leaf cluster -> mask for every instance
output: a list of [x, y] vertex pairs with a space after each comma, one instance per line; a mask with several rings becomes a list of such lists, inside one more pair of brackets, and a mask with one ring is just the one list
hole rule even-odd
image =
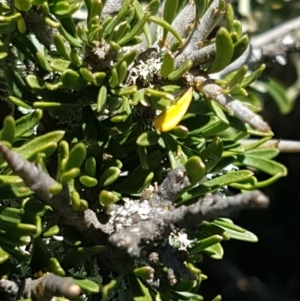
[[[275, 160], [278, 150], [258, 148], [272, 137], [272, 132], [253, 127], [237, 112], [211, 96], [196, 80], [197, 76], [209, 75], [222, 70], [239, 57], [248, 46], [248, 37], [242, 34], [241, 23], [235, 19], [230, 1], [214, 1], [200, 0], [190, 1], [166, 0], [162, 13], [159, 0], [152, 0], [145, 8], [136, 0], [113, 1], [107, 0], [2, 0], [0, 5], [0, 86], [1, 106], [9, 102], [12, 114], [4, 118], [0, 136], [1, 142], [28, 162], [34, 162], [40, 169], [37, 174], [42, 177], [50, 176], [53, 181], [44, 198], [39, 196], [27, 173], [21, 174], [12, 165], [23, 165], [23, 160], [14, 158], [10, 162], [4, 155], [0, 159], [0, 274], [4, 278], [21, 277], [33, 277], [35, 272], [46, 271], [61, 276], [71, 276], [86, 294], [75, 300], [89, 300], [91, 295], [99, 293], [104, 300], [202, 300], [197, 289], [206, 277], [198, 267], [204, 256], [221, 259], [224, 253], [220, 241], [234, 239], [256, 242], [258, 237], [222, 216], [212, 220], [205, 220], [192, 231], [180, 227], [169, 238], [170, 249], [161, 248], [162, 253], [171, 254], [175, 258], [181, 251], [183, 236], [189, 240], [184, 262], [169, 262], [165, 259], [151, 266], [144, 258], [119, 258], [124, 271], [112, 264], [109, 271], [101, 267], [101, 255], [111, 248], [107, 236], [98, 238], [81, 231], [82, 224], [77, 226], [65, 224], [69, 217], [62, 217], [51, 200], [67, 190], [71, 209], [67, 212], [79, 219], [89, 211], [101, 217], [107, 215], [114, 206], [124, 206], [128, 200], [138, 203], [152, 198], [156, 191], [148, 188], [162, 182], [173, 169], [184, 165], [190, 185], [179, 191], [171, 201], [173, 207], [187, 206], [210, 194], [230, 195], [233, 190], [249, 191], [267, 186], [286, 175], [286, 168]], [[264, 65], [250, 72], [245, 66], [212, 83], [218, 86], [223, 96], [241, 100], [247, 113], [247, 89], [262, 73]], [[245, 147], [239, 140], [255, 135], [261, 139]], [[86, 13], [86, 20], [76, 20], [73, 16], [84, 5]], [[22, 276], [17, 264], [28, 267], [26, 274]], [[174, 265], [180, 275], [172, 276], [170, 265]], [[225, 26], [217, 28], [217, 23], [224, 16]], [[183, 19], [191, 18], [187, 25]], [[39, 295], [36, 300], [46, 300]], [[146, 245], [145, 252], [152, 251]]]

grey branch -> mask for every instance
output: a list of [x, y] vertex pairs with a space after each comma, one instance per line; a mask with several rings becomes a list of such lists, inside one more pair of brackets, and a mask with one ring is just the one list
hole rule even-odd
[[256, 64], [276, 59], [279, 56], [285, 56], [291, 53], [298, 52], [300, 51], [300, 39], [297, 39], [293, 40], [289, 43], [284, 43], [284, 41], [262, 46], [259, 50], [254, 48], [248, 64]]
[[[142, 246], [152, 242], [165, 242], [175, 225], [182, 225], [188, 228], [198, 227], [204, 220], [210, 220], [222, 216], [227, 216], [234, 212], [251, 208], [264, 208], [268, 206], [269, 200], [265, 195], [258, 191], [254, 191], [245, 194], [241, 194], [231, 197], [222, 197], [218, 195], [209, 195], [202, 199], [198, 200], [195, 204], [187, 205], [182, 205], [177, 208], [171, 202], [166, 200], [164, 197], [160, 198], [159, 194], [155, 194], [153, 198], [149, 200], [145, 200], [137, 206], [146, 208], [145, 203], [146, 201], [152, 210], [144, 211], [138, 209], [130, 214], [130, 210], [118, 214], [124, 218], [123, 225], [132, 219], [132, 223], [127, 227], [118, 227], [120, 230], [110, 236], [109, 241], [114, 245], [119, 248], [126, 250], [131, 257], [138, 257]], [[178, 167], [170, 172], [167, 178], [161, 185], [169, 185], [166, 183], [180, 183], [183, 188], [188, 184], [185, 173], [184, 167]], [[121, 223], [120, 219], [116, 214], [115, 220]], [[161, 199], [162, 205], [158, 206]]]
[[58, 184], [53, 178], [43, 171], [40, 165], [37, 165], [26, 160], [17, 153], [11, 150], [2, 143], [0, 143], [0, 151], [10, 167], [17, 175], [21, 177], [26, 185], [45, 203], [51, 206], [64, 219], [64, 223], [73, 226], [84, 233], [94, 232], [96, 231], [100, 235], [91, 235], [94, 239], [98, 239], [98, 245], [109, 234], [113, 231], [112, 227], [108, 224], [104, 224], [100, 223], [95, 213], [89, 209], [82, 211], [76, 211], [71, 207], [70, 194], [68, 186], [64, 186], [61, 192], [54, 196], [50, 193], [50, 190], [53, 186]]
[[213, 100], [217, 102], [227, 110], [229, 114], [233, 115], [238, 118], [245, 123], [247, 123], [253, 128], [263, 132], [269, 132], [270, 128], [268, 124], [258, 115], [254, 112], [249, 109], [246, 105], [229, 95], [224, 94], [223, 89], [212, 80], [206, 75], [199, 75], [195, 74], [195, 76], [191, 73], [187, 75], [187, 79], [190, 83], [196, 87], [198, 91], [202, 93], [208, 101]]
[[[218, 23], [226, 11], [220, 11], [219, 7], [221, 0], [214, 0], [204, 14], [200, 20], [194, 20], [194, 28], [184, 48], [175, 59], [175, 64], [176, 68], [180, 67], [187, 59], [196, 59], [195, 52], [196, 50], [198, 57], [194, 64], [196, 66], [201, 61], [200, 57], [206, 53], [198, 52], [208, 36]], [[231, 3], [231, 0], [227, 0], [226, 3]], [[189, 26], [185, 23], [185, 27]], [[211, 54], [213, 49], [210, 49]], [[189, 17], [187, 20], [190, 22]], [[175, 18], [174, 23], [177, 21]]]
[[[95, 213], [91, 210], [77, 211], [73, 210], [70, 204], [70, 193], [66, 185], [55, 197], [48, 191], [57, 182], [44, 172], [41, 167], [25, 160], [20, 155], [6, 147], [3, 143], [0, 143], [0, 150], [8, 164], [16, 174], [20, 176], [24, 181], [45, 203], [50, 205], [63, 219], [64, 223], [74, 226], [93, 242], [97, 244], [106, 244], [108, 239], [114, 251], [114, 247], [125, 252], [132, 257], [140, 257], [141, 247], [157, 242], [165, 244], [171, 232], [180, 224], [189, 227], [195, 227], [205, 220], [209, 220], [232, 213], [232, 212], [255, 207], [263, 208], [268, 205], [268, 199], [259, 190], [226, 198], [216, 195], [209, 195], [192, 205], [175, 207], [174, 201], [179, 193], [191, 185], [186, 173], [185, 168], [181, 166], [170, 171], [156, 192], [150, 197], [139, 201], [124, 198], [124, 205], [114, 204], [107, 211], [108, 221], [104, 224], [100, 223]], [[107, 256], [114, 256], [114, 254], [107, 254]]]
[[104, 18], [110, 15], [112, 15], [118, 12], [120, 9], [124, 1], [125, 0], [107, 0], [104, 6], [102, 13], [102, 17]]
[[2, 143], [0, 143], [0, 151], [8, 164], [13, 171], [19, 176], [23, 179], [24, 183], [42, 199], [47, 202], [52, 198], [52, 196], [49, 191], [51, 187], [53, 187], [56, 183], [56, 181], [43, 171], [40, 165], [37, 165], [30, 162], [21, 157], [19, 154], [11, 150]]
[[81, 292], [81, 288], [70, 278], [57, 276], [51, 273], [49, 273], [42, 277], [34, 280], [30, 278], [24, 279], [22, 282], [21, 279], [18, 283], [14, 281], [2, 279], [0, 281], [0, 292], [4, 293], [7, 299], [6, 300], [13, 301], [17, 299], [29, 298], [33, 298], [38, 301], [48, 301], [57, 300], [53, 297], [60, 297], [73, 298], [79, 296]]
[[210, 75], [211, 78], [221, 78], [226, 75], [240, 68], [241, 66], [246, 65], [250, 66], [272, 60], [279, 56], [286, 56], [287, 54], [300, 51], [300, 42], [299, 38], [291, 39], [290, 43], [286, 43], [283, 37], [295, 30], [298, 30], [300, 26], [300, 16], [277, 26], [257, 36], [250, 39], [250, 43], [247, 49], [240, 58], [228, 66], [223, 70], [215, 74]]
[[[272, 148], [276, 149], [280, 152], [285, 153], [300, 153], [300, 141], [283, 140], [277, 139], [279, 140], [273, 139], [272, 139], [268, 141], [259, 146], [258, 148]], [[252, 139], [247, 139], [245, 140], [241, 140], [239, 141], [242, 145], [247, 146], [252, 144], [258, 142], [258, 140]]]
[[[179, 33], [182, 38], [187, 38], [188, 36], [191, 32], [193, 28], [193, 24], [195, 23], [196, 11], [194, 1], [190, 0], [186, 6], [182, 9], [178, 15], [177, 15], [172, 23], [172, 27]], [[166, 41], [168, 46], [172, 46], [172, 45], [175, 41], [175, 39], [173, 35], [169, 33]]]
[[262, 33], [255, 37], [251, 38], [251, 43], [253, 48], [259, 48], [271, 43], [276, 40], [288, 34], [294, 30], [298, 30], [300, 27], [300, 17], [295, 18], [277, 26], [263, 33]]

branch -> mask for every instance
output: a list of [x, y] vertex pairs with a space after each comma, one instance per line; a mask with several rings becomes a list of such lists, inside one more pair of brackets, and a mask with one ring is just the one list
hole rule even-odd
[[[178, 32], [183, 39], [188, 37], [188, 35], [192, 32], [193, 26], [192, 26], [195, 21], [196, 13], [195, 5], [193, 1], [191, 0], [190, 0], [186, 6], [181, 10], [172, 23], [172, 27]], [[166, 42], [169, 47], [173, 46], [172, 45], [176, 40], [174, 36], [172, 34], [168, 33], [167, 37]]]
[[265, 32], [258, 35], [259, 36], [253, 37], [251, 39], [251, 43], [254, 49], [255, 48], [260, 48], [264, 46], [265, 45], [269, 44], [275, 40], [277, 40], [281, 38], [289, 33], [294, 30], [298, 30], [300, 27], [300, 17], [297, 17], [293, 19], [283, 23]]
[[195, 76], [190, 73], [187, 76], [188, 81], [200, 92], [204, 95], [207, 100], [214, 100], [217, 102], [227, 110], [228, 110], [229, 114], [233, 115], [245, 123], [247, 123], [253, 128], [263, 132], [269, 132], [270, 128], [268, 124], [258, 115], [249, 109], [246, 105], [229, 95], [224, 94], [223, 89], [213, 81], [209, 79], [207, 75], [197, 75]]
[[120, 9], [124, 1], [125, 0], [107, 0], [105, 3], [102, 13], [101, 17], [104, 18], [110, 15], [112, 15], [118, 12]]
[[[246, 51], [242, 54], [243, 55], [223, 70], [217, 73], [210, 75], [210, 78], [221, 78], [245, 65], [251, 66], [257, 64], [276, 59], [276, 56], [282, 55], [286, 56], [287, 54], [300, 51], [300, 39], [293, 39], [291, 42], [287, 43], [282, 38], [287, 35], [294, 30], [298, 30], [300, 26], [300, 16], [277, 26], [257, 36], [250, 39], [250, 43]], [[280, 41], [274, 43], [274, 41], [280, 39]]]
[[283, 55], [285, 56], [291, 53], [298, 52], [300, 51], [300, 39], [296, 39], [288, 43], [284, 43], [284, 41], [282, 41], [275, 43], [263, 46], [259, 49], [253, 49], [252, 54], [248, 63], [249, 65], [254, 64], [256, 64], [276, 59], [277, 56]]
[[[226, 10], [220, 10], [219, 8], [221, 0], [214, 0], [204, 14], [200, 20], [195, 20], [195, 26], [187, 43], [182, 51], [175, 59], [175, 67], [178, 68], [188, 59], [196, 58], [194, 52], [199, 50], [208, 36], [218, 23], [224, 14]], [[226, 3], [231, 3], [233, 0], [227, 0]], [[197, 65], [200, 60], [200, 57], [194, 65]], [[202, 53], [198, 53], [198, 55], [202, 55]], [[175, 18], [174, 22], [177, 20]]]
[[38, 301], [54, 301], [53, 297], [60, 297], [73, 298], [79, 296], [81, 293], [81, 288], [74, 282], [72, 278], [61, 277], [51, 273], [49, 273], [42, 277], [34, 280], [28, 278], [18, 283], [17, 282], [4, 279], [0, 279], [0, 291], [5, 294], [6, 298], [5, 300], [13, 301], [17, 299], [32, 298]]
[[2, 143], [0, 143], [0, 151], [10, 167], [17, 175], [21, 177], [26, 185], [45, 203], [51, 206], [63, 219], [64, 223], [72, 226], [84, 233], [94, 232], [93, 235], [88, 235], [94, 240], [98, 240], [98, 244], [106, 240], [106, 236], [112, 232], [113, 228], [108, 224], [104, 224], [100, 223], [95, 213], [89, 209], [82, 211], [76, 211], [71, 207], [70, 194], [68, 186], [64, 186], [61, 192], [55, 196], [50, 193], [51, 188], [56, 185], [60, 185], [54, 179], [43, 171], [40, 165], [37, 165], [26, 160], [17, 153], [11, 150]]
[[[280, 140], [272, 139], [260, 145], [258, 148], [272, 148], [276, 149], [280, 152], [283, 153], [300, 153], [300, 141]], [[259, 141], [255, 139], [247, 139], [245, 140], [239, 140], [239, 141], [243, 146], [247, 146], [257, 142]]]
[[[210, 220], [223, 215], [227, 215], [235, 211], [256, 207], [263, 208], [268, 205], [268, 198], [258, 191], [237, 195], [233, 197], [223, 198], [218, 195], [210, 195], [200, 200], [196, 203], [188, 206], [183, 205], [177, 208], [173, 205], [177, 195], [191, 185], [184, 167], [180, 166], [169, 172], [167, 176], [152, 197], [138, 201], [124, 198], [124, 205], [116, 204], [107, 209], [107, 224], [101, 224], [92, 210], [77, 211], [73, 210], [70, 204], [70, 194], [67, 186], [55, 196], [51, 195], [50, 190], [56, 182], [47, 174], [43, 172], [41, 167], [29, 162], [0, 142], [0, 150], [8, 164], [16, 174], [20, 176], [24, 181], [45, 203], [50, 205], [60, 216], [64, 218], [63, 222], [73, 226], [82, 232], [92, 241], [98, 244], [106, 244], [107, 240], [112, 244], [105, 256], [113, 258], [121, 249], [132, 257], [139, 257], [142, 246], [157, 242], [166, 243], [176, 224], [182, 224], [188, 227], [197, 226], [205, 220]], [[121, 263], [115, 266], [122, 266]]]
[[[135, 205], [136, 209], [129, 205], [130, 210], [124, 211], [124, 206], [119, 213], [115, 214], [116, 232], [109, 237], [109, 242], [119, 248], [126, 250], [129, 255], [137, 258], [140, 254], [141, 246], [149, 244], [151, 242], [165, 242], [174, 228], [174, 224], [180, 224], [190, 228], [198, 226], [205, 220], [211, 220], [217, 217], [227, 215], [240, 210], [252, 208], [264, 208], [268, 206], [269, 202], [268, 198], [259, 191], [255, 191], [230, 197], [223, 198], [219, 195], [209, 195], [193, 204], [187, 206], [183, 205], [177, 208], [164, 198], [169, 194], [159, 195], [160, 188], [152, 199], [144, 201]], [[187, 181], [184, 167], [178, 167], [171, 171], [168, 176], [162, 184], [168, 186], [167, 182], [180, 184], [176, 186], [174, 191], [170, 190], [172, 196], [180, 185], [184, 190], [189, 182]]]

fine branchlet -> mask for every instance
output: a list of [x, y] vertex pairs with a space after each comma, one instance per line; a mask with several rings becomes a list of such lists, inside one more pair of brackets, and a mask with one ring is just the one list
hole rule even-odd
[[[299, 141], [285, 140], [281, 140], [271, 139], [264, 143], [259, 146], [258, 148], [267, 148], [276, 149], [281, 153], [299, 153], [300, 151], [300, 143]], [[239, 141], [242, 145], [247, 146], [256, 142], [259, 140], [251, 139], [243, 140], [243, 139]]]
[[[208, 59], [213, 56], [207, 54], [213, 52], [213, 48], [206, 49], [200, 52], [200, 48], [202, 48], [208, 36], [218, 23], [224, 14], [226, 10], [220, 10], [220, 0], [214, 0], [204, 14], [200, 20], [194, 20], [194, 22], [189, 21], [192, 16], [196, 16], [196, 13], [191, 15], [189, 6], [186, 7], [186, 12], [182, 11], [181, 21], [181, 22], [185, 22], [180, 28], [192, 28], [190, 35], [184, 48], [179, 55], [176, 56], [175, 63], [175, 67], [180, 67], [187, 59], [191, 59], [194, 61], [194, 65], [197, 66], [204, 58]], [[227, 3], [232, 1], [228, 0]], [[180, 24], [178, 19], [177, 23], [178, 22]]]
[[229, 113], [231, 115], [235, 116], [245, 123], [247, 123], [253, 128], [263, 132], [268, 132], [271, 130], [268, 124], [258, 115], [254, 112], [245, 104], [238, 100], [233, 98], [231, 95], [225, 94], [223, 89], [217, 84], [214, 81], [210, 80], [208, 76], [203, 75], [199, 75], [187, 74], [187, 80], [193, 83], [199, 92], [203, 93], [204, 96], [208, 101], [213, 100], [215, 101], [225, 108]]
[[[290, 53], [299, 52], [300, 50], [299, 38], [293, 36], [293, 32], [299, 28], [300, 18], [296, 17], [267, 31], [257, 35], [258, 36], [251, 37], [249, 45], [245, 52], [235, 61], [221, 71], [211, 77], [216, 78], [221, 78], [233, 71], [238, 70], [241, 66], [246, 65], [252, 67], [262, 63], [272, 61], [280, 63], [279, 57], [283, 56], [285, 59]], [[284, 38], [289, 37], [286, 39]]]
[[45, 301], [58, 300], [54, 297], [60, 297], [73, 298], [79, 296], [81, 292], [81, 288], [70, 278], [62, 277], [50, 273], [36, 279], [27, 278], [23, 280], [18, 280], [18, 282], [2, 279], [0, 281], [0, 292], [3, 292], [5, 295], [5, 300], [14, 301], [18, 299], [26, 299], [33, 298], [38, 301]]

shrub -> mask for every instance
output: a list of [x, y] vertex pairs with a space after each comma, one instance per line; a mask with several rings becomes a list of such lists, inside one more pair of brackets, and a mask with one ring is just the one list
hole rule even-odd
[[[248, 37], [242, 33], [241, 23], [235, 19], [231, 1], [213, 0], [182, 1], [166, 0], [162, 10], [159, 0], [152, 0], [145, 8], [136, 0], [1, 0], [0, 5], [0, 45], [1, 107], [9, 111], [3, 122], [0, 147], [2, 155], [0, 159], [0, 291], [5, 299], [66, 300], [58, 297], [80, 300], [154, 300], [202, 300], [198, 287], [206, 277], [199, 268], [205, 255], [219, 260], [223, 257], [222, 241], [232, 239], [254, 242], [258, 240], [254, 234], [236, 225], [227, 217], [243, 209], [268, 207], [268, 198], [257, 190], [273, 183], [287, 173], [285, 167], [272, 159], [278, 154], [277, 148], [261, 148], [273, 135], [267, 123], [255, 112], [257, 108], [250, 104], [251, 96], [246, 89], [257, 79], [266, 66], [262, 65], [250, 70], [243, 64], [230, 71], [231, 63], [240, 58], [248, 47]], [[82, 21], [73, 17], [84, 3], [88, 17]]]

